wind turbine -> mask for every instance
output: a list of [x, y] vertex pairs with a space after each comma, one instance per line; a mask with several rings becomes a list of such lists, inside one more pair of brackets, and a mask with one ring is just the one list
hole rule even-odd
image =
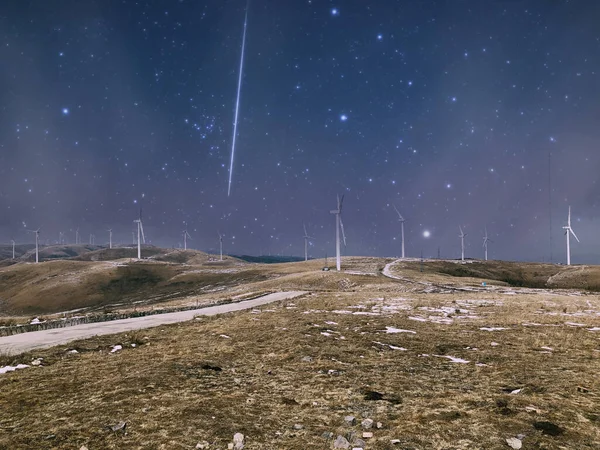
[[11, 239], [12, 247], [12, 258], [14, 261], [15, 257], [15, 240], [13, 239]]
[[78, 245], [79, 243], [79, 228], [77, 228], [76, 231], [76, 240], [75, 244]]
[[30, 232], [35, 233], [36, 241], [36, 261], [34, 262], [38, 263], [39, 261], [39, 233], [41, 228], [36, 229], [38, 230], [27, 230]]
[[308, 240], [311, 239], [315, 239], [312, 237], [308, 236], [307, 232], [306, 227], [307, 226], [303, 225], [304, 231], [304, 245], [305, 261], [308, 261]]
[[[145, 244], [145, 239], [142, 222], [142, 210], [140, 209], [139, 219], [134, 220], [134, 223], [137, 223], [137, 242], [138, 256], [138, 260], [141, 260], [141, 241]], [[141, 235], [141, 240], [140, 239]]]
[[405, 258], [405, 250], [404, 229], [404, 224], [405, 220], [398, 210], [394, 204], [393, 206], [394, 208], [399, 217], [399, 221], [401, 224], [401, 242], [402, 258]]
[[222, 262], [223, 258], [223, 237], [220, 232], [218, 232], [220, 245], [220, 259]]
[[461, 260], [464, 261], [464, 256], [465, 252], [464, 245], [464, 238], [468, 235], [464, 233], [462, 228], [459, 224], [459, 228], [460, 232], [459, 236], [461, 239]]
[[487, 226], [485, 229], [485, 233], [483, 241], [483, 245], [485, 252], [485, 261], [489, 260], [488, 259], [488, 243], [490, 242], [494, 242], [490, 239], [489, 239], [487, 231]]
[[578, 242], [580, 242], [573, 230], [572, 231], [571, 224], [571, 208], [569, 205], [568, 217], [568, 221], [567, 226], [563, 227], [563, 229], [565, 229], [567, 252], [567, 265], [571, 265], [570, 256], [570, 234], [572, 234]]
[[187, 229], [182, 232], [183, 233], [184, 245], [184, 250], [187, 250], [187, 238], [192, 239], [187, 230]]
[[337, 199], [337, 209], [329, 211], [336, 216], [336, 266], [337, 272], [341, 270], [340, 240], [340, 228], [342, 229], [342, 233], [344, 236], [344, 245], [345, 243], [345, 235], [343, 231], [343, 225], [341, 225], [341, 215], [342, 207], [344, 196], [340, 198], [338, 194]]
[[112, 229], [108, 229], [107, 231], [109, 232], [109, 249], [112, 249]]
[[64, 234], [61, 230], [61, 232], [59, 232], [59, 237], [58, 244], [61, 245], [64, 243]]

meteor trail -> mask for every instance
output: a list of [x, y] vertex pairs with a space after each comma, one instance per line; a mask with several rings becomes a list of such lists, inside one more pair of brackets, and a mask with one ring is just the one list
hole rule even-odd
[[238, 83], [236, 104], [233, 135], [231, 154], [229, 173], [228, 196], [230, 196], [234, 161], [236, 140], [237, 134], [238, 117], [240, 100], [241, 86], [243, 71], [243, 65], [244, 59], [245, 47], [247, 24], [247, 20], [249, 1], [247, 2], [246, 8], [244, 24], [242, 44], [240, 63]]

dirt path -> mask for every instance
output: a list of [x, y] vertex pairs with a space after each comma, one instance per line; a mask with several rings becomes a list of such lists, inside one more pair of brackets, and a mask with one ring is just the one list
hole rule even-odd
[[0, 338], [0, 353], [13, 355], [36, 349], [46, 348], [98, 335], [112, 334], [191, 320], [196, 316], [201, 315], [209, 316], [248, 309], [277, 301], [294, 298], [305, 294], [305, 291], [288, 291], [269, 294], [252, 300], [203, 308], [192, 310], [104, 322], [86, 324], [69, 327], [25, 333]]

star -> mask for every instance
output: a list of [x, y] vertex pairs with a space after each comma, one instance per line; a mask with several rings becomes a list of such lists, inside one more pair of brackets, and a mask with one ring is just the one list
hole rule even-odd
[[333, 8], [330, 10], [330, 14], [333, 16], [339, 16], [339, 9], [337, 8]]
[[346, 122], [348, 120], [348, 116], [346, 114], [342, 114], [340, 117], [340, 119], [342, 122]]
[[66, 116], [67, 115], [69, 115], [70, 111], [69, 109], [65, 107], [66, 108], [62, 108], [62, 114]]

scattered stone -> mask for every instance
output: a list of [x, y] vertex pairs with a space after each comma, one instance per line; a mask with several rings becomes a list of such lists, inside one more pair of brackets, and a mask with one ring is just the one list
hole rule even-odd
[[350, 444], [348, 440], [339, 434], [338, 436], [334, 442], [333, 447], [335, 449], [348, 449], [350, 448]]
[[114, 353], [119, 351], [122, 350], [123, 347], [120, 345], [117, 345], [113, 346], [110, 353]]
[[234, 446], [234, 445], [233, 443], [229, 443], [228, 446], [228, 450], [233, 450]]
[[383, 424], [381, 422], [377, 422], [376, 424], [376, 428], [379, 429], [383, 428]]
[[294, 424], [293, 429], [297, 430], [301, 430], [305, 427], [301, 424]]
[[507, 438], [506, 441], [507, 445], [513, 449], [518, 450], [522, 448], [522, 441], [516, 438]]
[[81, 446], [79, 450], [88, 450], [88, 447], [84, 445], [82, 446]]
[[197, 443], [195, 448], [198, 449], [207, 449], [211, 446], [210, 445], [208, 442], [204, 441]]
[[363, 429], [371, 429], [373, 426], [374, 421], [372, 419], [368, 418], [361, 422], [361, 425]]
[[348, 425], [353, 426], [354, 424], [355, 426], [356, 420], [354, 416], [349, 415], [344, 417], [344, 422]]
[[75, 349], [71, 349], [73, 350], [69, 350], [67, 353], [71, 354], [75, 354], [80, 353]]
[[334, 434], [332, 433], [334, 432], [327, 431], [323, 433], [322, 433], [321, 437], [327, 440], [333, 439]]
[[114, 432], [123, 431], [123, 433], [126, 433], [126, 428], [127, 424], [125, 421], [121, 421], [114, 425], [107, 427], [109, 428]]
[[363, 448], [366, 446], [366, 442], [364, 440], [357, 438], [355, 438], [352, 442], [352, 446], [354, 447]]
[[302, 362], [306, 362], [309, 363], [313, 361], [313, 358], [310, 356], [304, 356], [301, 360]]
[[234, 450], [240, 450], [244, 448], [244, 435], [241, 433], [235, 433], [235, 434], [233, 438]]
[[389, 442], [393, 445], [401, 444], [399, 443], [402, 442], [398, 439], [393, 439]]
[[373, 436], [373, 432], [363, 432], [362, 437], [365, 438], [372, 438]]
[[563, 433], [564, 429], [553, 423], [548, 421], [537, 421], [533, 423], [534, 428], [541, 431], [544, 435], [557, 436]]
[[32, 366], [41, 366], [43, 358], [38, 358], [34, 360], [31, 363]]

